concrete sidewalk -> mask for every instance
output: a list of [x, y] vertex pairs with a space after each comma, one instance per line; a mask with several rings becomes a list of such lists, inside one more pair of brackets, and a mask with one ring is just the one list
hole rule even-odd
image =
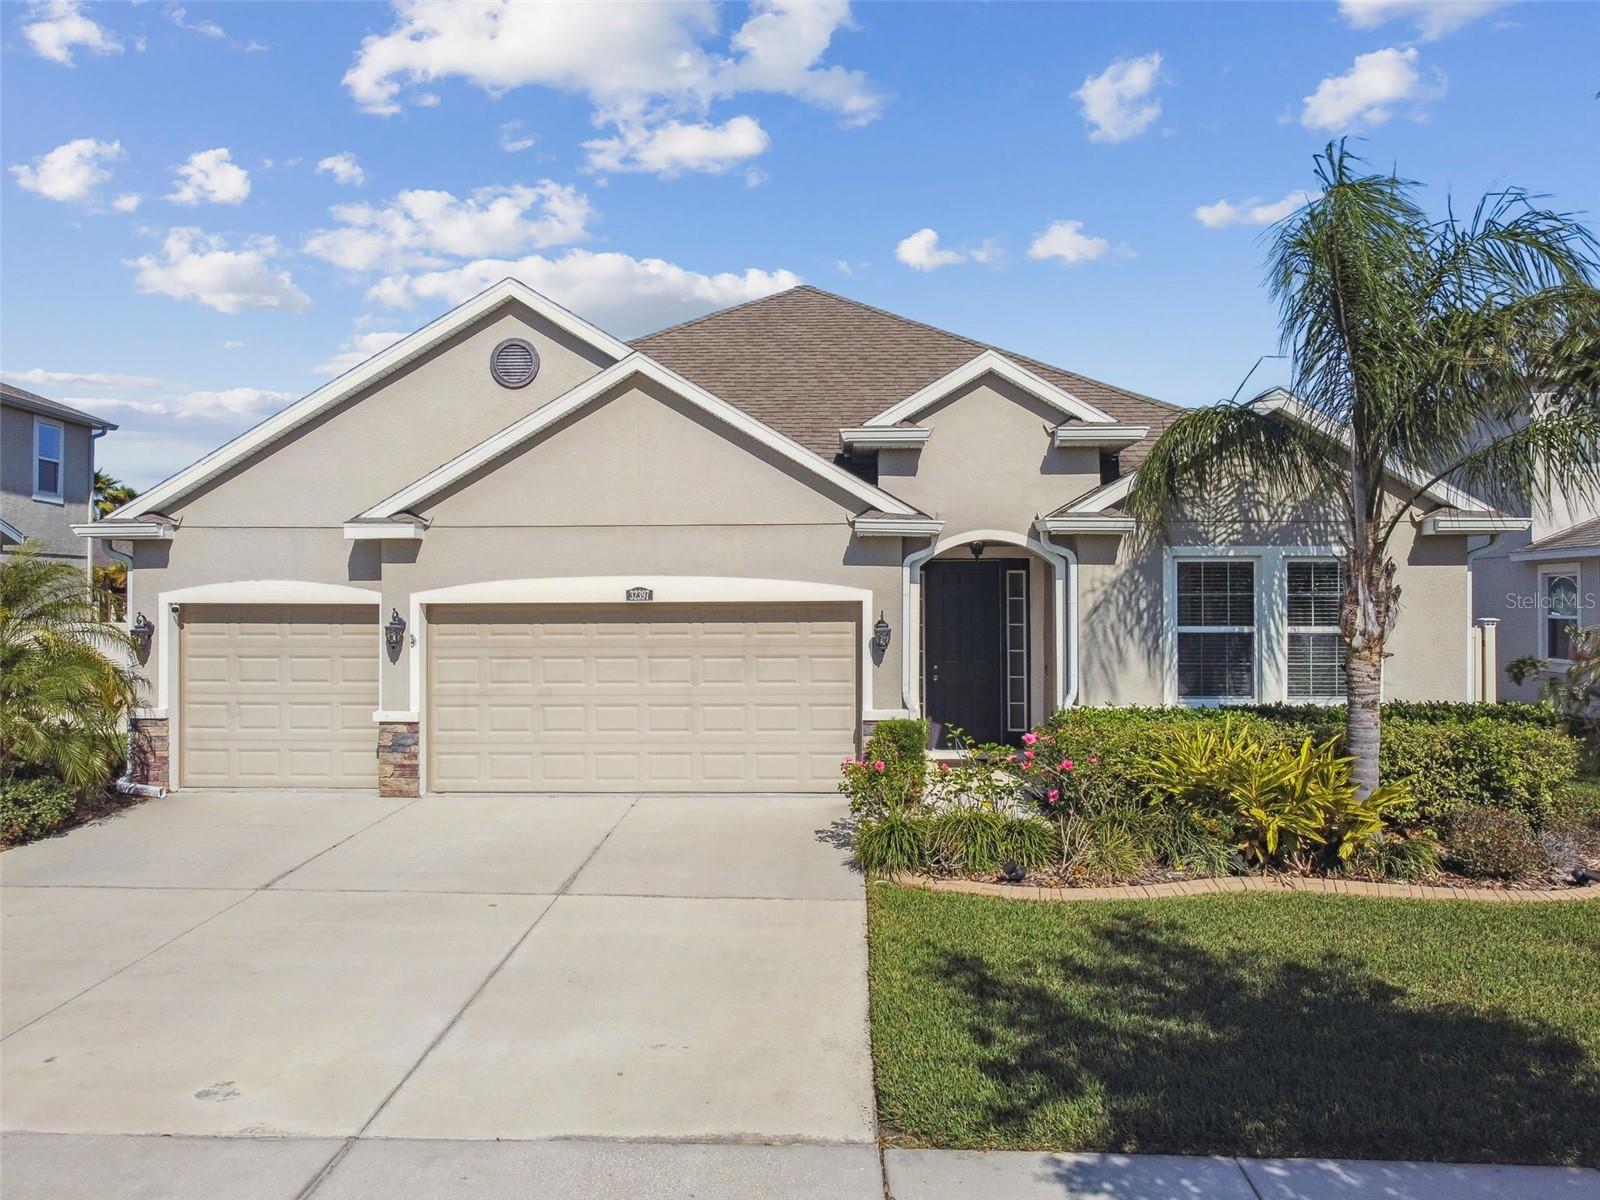
[[892, 1200], [971, 1200], [978, 1197], [1004, 1197], [1008, 1200], [1600, 1200], [1600, 1170], [1572, 1168], [1325, 1160], [949, 1151], [945, 1150], [888, 1150], [884, 1156], [887, 1191]]

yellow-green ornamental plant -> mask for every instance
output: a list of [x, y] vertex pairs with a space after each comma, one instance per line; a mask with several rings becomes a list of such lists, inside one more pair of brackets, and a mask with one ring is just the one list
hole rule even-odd
[[1559, 493], [1573, 498], [1600, 494], [1600, 272], [1594, 235], [1570, 217], [1539, 208], [1528, 194], [1513, 189], [1486, 196], [1469, 219], [1429, 217], [1414, 199], [1418, 185], [1392, 174], [1361, 174], [1361, 163], [1337, 142], [1315, 158], [1320, 193], [1277, 226], [1272, 237], [1267, 284], [1279, 304], [1281, 338], [1301, 421], [1250, 401], [1199, 408], [1168, 425], [1139, 469], [1126, 506], [1147, 537], [1158, 537], [1186, 518], [1200, 499], [1251, 492], [1286, 506], [1307, 504], [1330, 514], [1348, 566], [1339, 624], [1346, 645], [1347, 707], [1345, 746], [1361, 796], [1379, 786], [1380, 704], [1385, 647], [1400, 613], [1393, 535], [1432, 486], [1453, 483], [1493, 505], [1521, 507]]
[[0, 787], [20, 769], [44, 770], [80, 792], [103, 786], [123, 760], [126, 746], [121, 720], [135, 702], [137, 679], [129, 666], [135, 643], [122, 629], [104, 621], [81, 568], [40, 558], [37, 545], [28, 543], [0, 561]]

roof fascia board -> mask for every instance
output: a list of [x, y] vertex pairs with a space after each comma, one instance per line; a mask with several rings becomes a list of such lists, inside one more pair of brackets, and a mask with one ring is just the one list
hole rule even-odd
[[1081, 516], [1065, 515], [1040, 518], [1035, 524], [1041, 531], [1052, 534], [1103, 534], [1120, 536], [1134, 531], [1137, 525], [1133, 518], [1123, 517], [1094, 516], [1086, 514]]
[[125, 519], [116, 520], [109, 517], [89, 523], [71, 525], [71, 530], [76, 536], [92, 539], [147, 540], [172, 540], [176, 526], [171, 521]]
[[862, 427], [840, 429], [841, 444], [846, 448], [865, 449], [919, 449], [930, 437], [932, 430], [924, 427], [895, 427], [884, 428]]
[[1456, 513], [1440, 513], [1427, 516], [1422, 521], [1422, 533], [1426, 536], [1496, 533], [1525, 530], [1531, 527], [1531, 519], [1508, 516], [1502, 514]]
[[938, 537], [945, 526], [945, 521], [931, 518], [898, 517], [858, 517], [851, 523], [857, 536], [868, 537]]
[[427, 527], [420, 521], [356, 521], [344, 523], [344, 537], [348, 540], [421, 540]]
[[13, 542], [20, 543], [26, 540], [22, 532], [8, 521], [0, 518], [0, 535]]
[[1148, 426], [1125, 424], [1106, 425], [1086, 422], [1058, 425], [1053, 432], [1053, 443], [1056, 447], [1081, 446], [1128, 446], [1141, 441], [1148, 433]]
[[439, 492], [598, 398], [602, 394], [636, 375], [649, 379], [812, 473], [823, 478], [874, 507], [895, 514], [915, 514], [915, 510], [897, 498], [815, 454], [769, 426], [678, 375], [637, 350], [616, 363], [358, 515], [357, 521], [385, 520]]
[[466, 301], [342, 375], [285, 408], [108, 515], [114, 519], [136, 517], [191, 490], [423, 354], [458, 331], [506, 303], [518, 300], [547, 320], [619, 360], [631, 354], [631, 348], [516, 280], [505, 279]]
[[1578, 559], [1600, 558], [1600, 546], [1588, 547], [1551, 547], [1544, 549], [1526, 549], [1512, 553], [1508, 556], [1512, 561], [1527, 562], [1561, 562]]
[[985, 374], [993, 373], [1069, 416], [1091, 423], [1116, 424], [1112, 417], [993, 350], [985, 350], [972, 359], [865, 422], [866, 427], [893, 426], [914, 416], [952, 392], [971, 383]]

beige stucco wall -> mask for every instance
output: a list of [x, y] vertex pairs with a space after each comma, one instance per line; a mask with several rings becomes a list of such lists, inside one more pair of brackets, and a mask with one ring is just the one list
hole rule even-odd
[[[310, 528], [338, 525], [609, 365], [612, 360], [564, 333], [522, 305], [512, 303], [287, 437], [262, 454], [166, 507], [188, 528], [251, 525]], [[489, 353], [500, 340], [514, 336], [527, 338], [538, 349], [542, 363], [536, 380], [520, 390], [496, 385], [488, 370]]]
[[1048, 513], [1099, 485], [1099, 454], [1093, 447], [1053, 448], [1050, 431], [1063, 420], [1060, 412], [995, 376], [988, 374], [916, 416], [915, 423], [933, 430], [919, 451], [895, 450], [879, 454], [879, 483], [887, 490], [930, 515], [946, 520], [946, 534], [989, 528], [1026, 534], [1035, 518]]
[[[62, 468], [63, 502], [33, 499], [34, 441], [34, 413], [7, 405], [0, 405], [0, 517], [28, 537], [41, 543], [46, 557], [85, 561], [86, 544], [71, 532], [70, 525], [91, 520], [93, 461], [93, 437], [89, 427], [62, 421], [64, 450]], [[10, 544], [0, 544], [0, 553], [6, 553]]]

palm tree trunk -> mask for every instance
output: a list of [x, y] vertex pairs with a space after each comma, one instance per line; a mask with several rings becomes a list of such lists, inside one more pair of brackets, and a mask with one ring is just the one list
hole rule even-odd
[[1381, 735], [1380, 713], [1383, 647], [1381, 639], [1365, 640], [1359, 649], [1352, 648], [1347, 658], [1347, 715], [1345, 739], [1345, 753], [1354, 757], [1352, 776], [1360, 796], [1365, 799], [1380, 783], [1379, 758]]

